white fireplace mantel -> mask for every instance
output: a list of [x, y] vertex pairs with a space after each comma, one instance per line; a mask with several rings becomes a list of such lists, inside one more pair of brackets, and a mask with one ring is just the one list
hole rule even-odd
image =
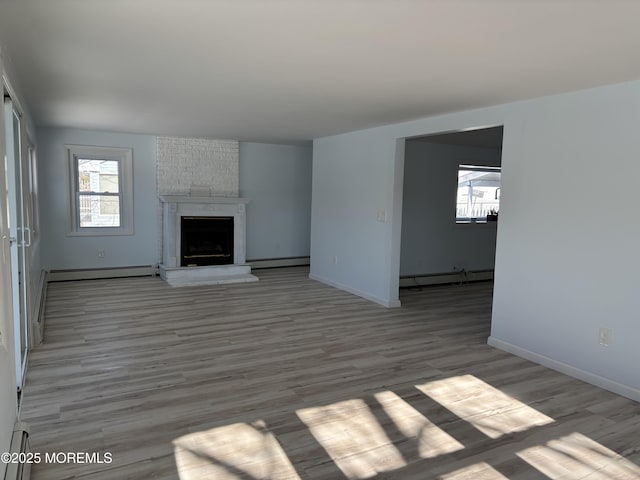
[[[173, 195], [164, 195], [159, 197], [163, 205], [163, 262], [160, 266], [160, 272], [163, 279], [175, 286], [201, 284], [234, 283], [241, 282], [256, 281], [257, 277], [250, 274], [251, 268], [246, 262], [246, 217], [245, 206], [251, 199], [236, 197], [216, 197]], [[222, 265], [191, 267], [184, 267], [180, 265], [181, 251], [181, 220], [183, 216], [233, 217], [234, 225], [234, 257], [232, 265]]]
[[161, 195], [160, 198], [161, 202], [165, 203], [200, 204], [233, 204], [238, 205], [242, 204], [245, 205], [250, 202], [250, 199], [241, 197], [219, 196], [199, 196], [177, 195]]

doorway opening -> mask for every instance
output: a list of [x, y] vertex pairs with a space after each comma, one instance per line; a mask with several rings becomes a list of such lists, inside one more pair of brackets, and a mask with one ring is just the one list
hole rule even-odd
[[405, 139], [402, 217], [400, 252], [400, 288], [439, 284], [468, 282], [493, 279], [497, 231], [499, 224], [503, 127], [497, 126], [464, 131], [439, 133]]

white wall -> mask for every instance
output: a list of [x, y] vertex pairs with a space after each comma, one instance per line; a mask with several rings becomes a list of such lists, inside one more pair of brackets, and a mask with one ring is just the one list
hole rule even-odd
[[[392, 137], [377, 135], [376, 129], [314, 140], [311, 233], [311, 278], [342, 288], [379, 303], [387, 305], [397, 304], [397, 291], [394, 298], [390, 290], [389, 278], [391, 274], [390, 240], [394, 187], [394, 160], [396, 144]], [[378, 213], [387, 215], [386, 223], [378, 221]], [[396, 268], [395, 275], [400, 274]]]
[[[156, 186], [156, 137], [148, 135], [125, 134], [73, 129], [43, 128], [38, 130], [38, 157], [40, 196], [40, 211], [42, 238], [42, 260], [44, 268], [51, 270], [77, 269], [153, 265], [159, 262], [158, 218]], [[92, 236], [88, 237], [68, 236], [69, 222], [69, 201], [68, 170], [64, 144], [133, 148], [134, 234], [122, 236]], [[105, 250], [105, 258], [97, 257], [98, 250]]]
[[[640, 336], [640, 297], [637, 293], [637, 274], [640, 264], [637, 246], [640, 236], [634, 180], [640, 175], [640, 136], [636, 135], [640, 119], [640, 82], [636, 81], [522, 102], [440, 116], [314, 140], [311, 247], [311, 276], [389, 305], [397, 303], [402, 202], [403, 153], [400, 138], [477, 127], [504, 125], [501, 207], [497, 238], [494, 302], [491, 343], [640, 400], [640, 377], [637, 373], [637, 340]], [[598, 328], [608, 326], [613, 332], [610, 348], [598, 345]], [[376, 213], [379, 209], [391, 212], [388, 223], [376, 222]], [[533, 193], [542, 188], [548, 193], [545, 201], [532, 202]], [[340, 262], [333, 266], [331, 257], [338, 254]]]
[[312, 146], [282, 145], [242, 142], [240, 146], [240, 195], [251, 199], [246, 208], [247, 218], [247, 260], [252, 260], [310, 256], [311, 177]]
[[405, 149], [400, 276], [411, 276], [450, 272], [456, 269], [479, 270], [494, 269], [496, 232], [497, 223], [475, 224], [455, 224], [455, 206], [458, 168], [460, 164], [499, 166], [501, 154], [500, 149], [467, 147], [454, 145], [432, 144], [420, 141], [407, 141]]
[[[638, 287], [640, 224], [637, 220], [637, 190], [634, 180], [640, 177], [640, 81], [526, 102], [518, 106], [518, 115], [505, 130], [502, 200], [505, 208], [501, 209], [497, 248], [495, 291], [492, 330], [492, 343], [525, 355], [533, 352], [543, 364], [550, 359], [560, 368], [579, 369], [574, 374], [603, 385], [640, 400], [640, 375], [638, 371], [638, 341], [640, 337], [640, 297]], [[610, 347], [597, 344], [600, 327], [609, 327], [613, 332]], [[544, 200], [530, 201], [542, 188], [545, 192]]]

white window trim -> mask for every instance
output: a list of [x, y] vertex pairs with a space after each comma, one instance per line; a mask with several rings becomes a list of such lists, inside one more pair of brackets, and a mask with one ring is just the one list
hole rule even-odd
[[[65, 145], [65, 151], [67, 159], [68, 171], [67, 177], [69, 186], [69, 211], [68, 236], [96, 236], [129, 235], [134, 234], [133, 219], [133, 153], [131, 148], [103, 147], [76, 145]], [[77, 179], [76, 158], [103, 160], [114, 160], [119, 162], [120, 168], [119, 172], [121, 185], [121, 210], [119, 227], [80, 227], [79, 214], [76, 198]]]

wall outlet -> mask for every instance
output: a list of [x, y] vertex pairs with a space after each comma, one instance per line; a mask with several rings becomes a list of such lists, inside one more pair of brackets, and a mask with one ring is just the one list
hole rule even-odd
[[608, 347], [610, 343], [611, 339], [611, 330], [603, 327], [604, 328], [600, 328], [599, 333], [599, 344], [602, 346]]
[[384, 210], [379, 210], [377, 214], [377, 221], [380, 222], [385, 223], [387, 220], [387, 212]]
[[338, 261], [338, 257], [337, 256], [333, 256], [332, 259], [332, 263], [335, 265], [337, 265]]
[[98, 258], [105, 258], [106, 255], [106, 251], [103, 249], [98, 249], [97, 254]]

